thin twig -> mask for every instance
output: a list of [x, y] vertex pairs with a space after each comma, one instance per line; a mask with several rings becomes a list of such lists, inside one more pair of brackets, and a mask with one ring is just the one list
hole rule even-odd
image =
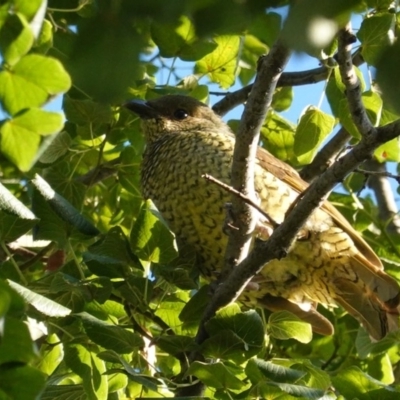
[[266, 218], [273, 228], [276, 228], [279, 224], [267, 213], [258, 205], [251, 199], [235, 189], [219, 180], [208, 174], [205, 174], [201, 177], [219, 186], [226, 191], [236, 196], [255, 209], [263, 216]]
[[391, 178], [395, 180], [399, 183], [400, 183], [400, 175], [396, 174], [393, 174], [389, 172], [384, 168], [384, 164], [379, 163], [378, 161], [373, 161], [380, 164], [379, 165], [383, 166], [383, 169], [378, 171], [370, 170], [366, 170], [362, 168], [357, 168], [353, 171], [355, 172], [366, 175], [373, 176], [377, 176], [382, 177]]

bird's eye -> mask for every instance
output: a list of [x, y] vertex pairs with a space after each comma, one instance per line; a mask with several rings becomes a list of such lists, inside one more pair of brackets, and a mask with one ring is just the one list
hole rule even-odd
[[187, 118], [188, 117], [188, 113], [183, 109], [177, 109], [174, 113], [174, 117], [178, 119], [178, 120], [182, 120]]

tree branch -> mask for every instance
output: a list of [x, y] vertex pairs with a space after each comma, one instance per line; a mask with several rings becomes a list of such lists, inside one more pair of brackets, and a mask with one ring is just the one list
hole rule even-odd
[[331, 166], [343, 149], [343, 148], [348, 142], [351, 137], [351, 135], [342, 127], [328, 142], [317, 154], [313, 161], [308, 165], [307, 165], [301, 170], [300, 175], [304, 180], [308, 182], [312, 182], [315, 178], [325, 171], [329, 166]]
[[[259, 60], [257, 76], [243, 113], [237, 134], [233, 157], [232, 166], [231, 186], [246, 197], [254, 200], [255, 195], [254, 186], [254, 166], [259, 140], [260, 130], [264, 122], [267, 111], [270, 106], [277, 82], [289, 58], [289, 51], [279, 39], [271, 49], [270, 53]], [[223, 281], [232, 268], [238, 264], [248, 253], [252, 239], [252, 235], [259, 215], [252, 206], [244, 202], [237, 196], [232, 195], [232, 209], [233, 223], [238, 229], [229, 231], [229, 238], [225, 256], [225, 267], [221, 274], [221, 280]]]
[[[400, 234], [400, 218], [398, 214], [398, 208], [395, 201], [390, 183], [386, 174], [386, 165], [375, 160], [369, 160], [364, 163], [364, 167], [370, 171], [358, 171], [365, 173], [368, 177], [367, 183], [369, 188], [375, 193], [379, 211], [379, 218], [383, 221], [387, 222], [387, 232], [395, 234]], [[378, 172], [373, 174], [368, 172]]]
[[[304, 71], [288, 72], [283, 72], [277, 83], [276, 87], [295, 86], [299, 86], [317, 83], [326, 80], [329, 76], [331, 68], [324, 66]], [[234, 92], [224, 94], [224, 98], [214, 104], [213, 109], [215, 113], [221, 116], [225, 115], [229, 111], [242, 104], [246, 101], [254, 84], [250, 84]], [[358, 66], [364, 63], [364, 61], [358, 49], [352, 56], [352, 61], [353, 65]]]
[[364, 106], [362, 102], [362, 91], [360, 82], [353, 67], [351, 52], [351, 45], [357, 40], [351, 31], [351, 27], [349, 23], [345, 28], [341, 29], [338, 34], [338, 62], [342, 80], [346, 88], [346, 95], [350, 111], [353, 121], [361, 135], [364, 136], [370, 134], [375, 130], [368, 117]]

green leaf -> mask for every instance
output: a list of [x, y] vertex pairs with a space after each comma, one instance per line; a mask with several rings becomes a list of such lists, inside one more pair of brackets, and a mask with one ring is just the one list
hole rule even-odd
[[172, 260], [178, 255], [174, 240], [174, 236], [166, 226], [156, 215], [156, 214], [150, 207], [150, 203], [149, 201], [143, 204], [137, 219], [132, 229], [130, 237], [131, 245], [138, 257], [143, 260], [159, 263], [167, 263]]
[[[76, 166], [74, 163], [63, 160], [48, 168], [43, 171], [47, 181], [54, 190], [72, 204], [72, 205], [79, 210], [84, 207], [84, 201], [87, 194], [87, 187], [78, 179], [74, 179], [72, 176]], [[86, 162], [91, 163], [93, 159], [89, 158]], [[94, 156], [95, 161], [98, 162], [97, 156]]]
[[249, 34], [245, 34], [242, 44], [240, 56], [240, 72], [239, 74], [240, 80], [243, 85], [247, 85], [253, 79], [257, 69], [257, 64], [260, 56], [264, 55], [268, 53], [268, 47], [261, 41], [255, 36]]
[[[256, 16], [249, 27], [249, 33], [255, 36], [261, 40], [265, 43], [270, 47], [274, 44], [277, 38], [280, 33], [282, 21], [282, 17], [280, 14], [273, 12], [266, 13], [268, 14], [263, 13]], [[265, 29], [266, 26], [269, 29]]]
[[155, 339], [156, 345], [162, 350], [172, 355], [180, 355], [183, 353], [190, 352], [198, 349], [199, 346], [195, 343], [194, 339], [191, 337], [180, 335], [174, 335], [172, 336], [161, 336]]
[[139, 335], [118, 326], [114, 326], [98, 319], [86, 313], [79, 314], [82, 319], [84, 328], [89, 338], [93, 341], [106, 349], [113, 350], [120, 354], [124, 354], [131, 353], [136, 349], [144, 346], [143, 340]]
[[297, 381], [301, 378], [307, 373], [282, 366], [274, 363], [270, 361], [266, 361], [258, 359], [252, 359], [248, 364], [254, 363], [261, 373], [267, 378], [275, 382], [286, 383], [293, 383]]
[[47, 384], [40, 398], [42, 400], [68, 400], [72, 398], [75, 400], [87, 400], [88, 398], [84, 390], [82, 385], [73, 384], [57, 385]]
[[[241, 312], [238, 306], [234, 304], [220, 310], [214, 318], [207, 322], [206, 328], [210, 335], [210, 339], [204, 344], [208, 347], [208, 351], [218, 352], [222, 356], [222, 352], [226, 358], [237, 362], [241, 362], [259, 353], [264, 345], [264, 325], [259, 315], [254, 311]], [[224, 335], [227, 341], [224, 344]]]
[[364, 19], [358, 32], [357, 36], [361, 43], [361, 52], [363, 57], [368, 64], [375, 66], [383, 50], [393, 42], [390, 36], [390, 32], [395, 19], [395, 15], [391, 13], [384, 13], [386, 14], [374, 15]]
[[49, 137], [49, 141], [46, 144], [46, 146], [39, 158], [40, 163], [49, 164], [53, 163], [69, 151], [69, 148], [72, 142], [71, 138], [66, 131], [61, 131], [59, 133]]
[[13, 4], [16, 11], [24, 15], [29, 21], [33, 18], [34, 18], [39, 8], [42, 4], [45, 1], [41, 0], [13, 0]]
[[282, 160], [292, 164], [295, 159], [293, 148], [295, 130], [295, 126], [287, 120], [274, 112], [269, 112], [261, 129], [261, 131], [263, 146], [275, 156]]
[[397, 40], [393, 45], [384, 50], [376, 65], [377, 71], [376, 80], [383, 93], [383, 98], [388, 101], [388, 102], [397, 113], [400, 113], [400, 100], [398, 94], [400, 91], [400, 81], [398, 78], [398, 65], [400, 65], [400, 41]]
[[320, 0], [316, 2], [312, 0], [304, 0], [291, 7], [289, 14], [285, 21], [282, 35], [288, 46], [298, 51], [305, 51], [315, 57], [322, 57], [320, 52], [325, 47], [330, 44], [340, 26], [344, 26], [350, 18], [351, 12], [359, 7], [359, 0], [337, 0], [333, 3], [329, 0]]
[[43, 314], [52, 317], [64, 317], [70, 314], [71, 310], [39, 294], [34, 292], [29, 289], [22, 286], [17, 283], [12, 281], [8, 281], [9, 285], [18, 293], [22, 296], [27, 303], [30, 304]]
[[33, 234], [35, 240], [50, 240], [58, 243], [61, 247], [66, 246], [69, 232], [68, 231], [68, 224], [59, 217], [53, 210], [49, 204], [39, 191], [33, 189], [32, 194], [32, 209], [40, 220], [36, 225], [34, 229]]
[[117, 374], [113, 374], [109, 375], [108, 386], [109, 384], [109, 393], [114, 393], [127, 387], [128, 382], [128, 378], [125, 374], [119, 373], [115, 373]]
[[210, 40], [199, 40], [196, 36], [194, 26], [187, 16], [181, 16], [179, 20], [175, 24], [167, 23], [153, 22], [151, 28], [152, 38], [158, 47], [159, 47], [160, 53], [163, 57], [179, 57], [183, 60], [188, 61], [195, 61], [203, 57], [214, 50], [218, 46]]
[[317, 400], [323, 398], [325, 391], [323, 390], [311, 388], [305, 386], [283, 383], [269, 382], [269, 384], [279, 387], [283, 391], [293, 396], [297, 397], [301, 397], [309, 399], [313, 399]]
[[87, 219], [83, 217], [81, 213], [66, 200], [55, 192], [45, 180], [36, 174], [34, 180], [33, 178], [32, 183], [35, 188], [51, 207], [60, 218], [73, 226], [80, 232], [86, 235], [95, 236], [99, 234], [98, 229], [93, 225]]
[[400, 342], [400, 332], [399, 330], [392, 332], [388, 334], [381, 340], [377, 342], [372, 342], [370, 337], [364, 329], [360, 329], [358, 332], [357, 337], [355, 344], [359, 355], [361, 359], [366, 359], [370, 354], [374, 354], [374, 355], [386, 352], [392, 347], [396, 345]]
[[152, 391], [156, 392], [158, 388], [158, 385], [162, 385], [162, 382], [156, 378], [142, 374], [138, 373], [136, 368], [133, 368], [124, 358], [113, 351], [109, 350], [99, 354], [99, 358], [103, 359], [110, 362], [117, 363], [119, 362], [123, 365], [124, 369], [128, 374], [129, 379], [135, 382]]
[[[129, 276], [124, 282], [120, 284], [116, 284], [115, 286], [121, 296], [130, 303], [132, 307], [138, 307], [147, 311], [147, 305], [151, 300], [153, 293], [153, 282], [147, 278], [137, 277], [133, 276]], [[171, 317], [174, 313], [170, 308]]]
[[212, 82], [219, 84], [221, 88], [226, 89], [233, 85], [235, 81], [237, 65], [237, 59], [240, 43], [240, 37], [235, 35], [230, 36], [221, 36], [214, 39], [218, 46], [213, 52], [207, 55], [196, 63], [195, 69], [195, 73], [207, 75]]
[[269, 332], [271, 336], [282, 340], [295, 339], [302, 343], [309, 343], [312, 338], [312, 332], [311, 325], [301, 320], [289, 312], [285, 311], [279, 311], [271, 314], [268, 321]]
[[30, 54], [25, 56], [9, 70], [0, 71], [0, 99], [5, 109], [9, 114], [13, 115], [25, 108], [36, 107], [41, 106], [47, 102], [50, 97], [65, 92], [70, 88], [71, 84], [70, 78], [63, 66], [59, 61], [50, 57], [34, 54]]
[[107, 400], [108, 392], [107, 378], [104, 374], [106, 371], [106, 367], [104, 361], [100, 360], [95, 353], [90, 350], [89, 347], [79, 344], [68, 343], [64, 347], [65, 355], [64, 360], [68, 367], [74, 372], [81, 377], [84, 389], [89, 400]]
[[[50, 286], [48, 289], [50, 295], [59, 303], [76, 313], [80, 312], [84, 309], [85, 303], [93, 298], [92, 290], [93, 290], [91, 286], [85, 282], [81, 282], [78, 278], [61, 272], [56, 272], [52, 277]], [[68, 270], [68, 266], [64, 266], [63, 270]]]
[[313, 159], [322, 141], [331, 133], [335, 123], [335, 118], [313, 107], [309, 107], [301, 117], [296, 130], [294, 141], [294, 152], [297, 157], [300, 164], [309, 164]]
[[22, 127], [18, 127], [18, 121], [9, 120], [0, 127], [0, 135], [2, 153], [22, 171], [28, 171], [32, 166], [39, 148], [41, 138], [38, 133], [28, 131]]
[[7, 316], [3, 319], [3, 325], [0, 346], [0, 364], [11, 363], [30, 363], [36, 356], [34, 346], [27, 326], [24, 322], [12, 317]]
[[254, 348], [249, 349], [246, 343], [231, 330], [221, 330], [204, 341], [201, 347], [201, 353], [208, 358], [214, 359], [227, 360], [240, 364], [259, 352], [261, 350], [254, 351]]
[[389, 385], [394, 383], [395, 379], [394, 373], [391, 360], [389, 354], [380, 354], [373, 357], [366, 362], [368, 367], [367, 371], [369, 375], [380, 381], [381, 383]]
[[383, 107], [383, 102], [381, 96], [376, 92], [370, 90], [362, 93], [362, 101], [366, 110], [368, 116], [371, 122], [374, 126], [378, 126], [380, 123]]
[[132, 252], [130, 248], [128, 240], [121, 228], [117, 226], [112, 228], [97, 242], [89, 247], [89, 252], [98, 256], [103, 256], [104, 260], [108, 260], [113, 259], [125, 264], [130, 265], [143, 270], [139, 260]]
[[183, 322], [187, 324], [197, 324], [200, 322], [203, 313], [210, 300], [210, 288], [208, 285], [204, 285], [193, 295], [183, 308], [179, 315], [179, 319]]
[[34, 46], [35, 51], [39, 53], [44, 54], [51, 48], [53, 47], [53, 26], [50, 21], [47, 20], [43, 20], [41, 27], [41, 29], [38, 37]]
[[115, 112], [110, 105], [99, 103], [90, 100], [84, 99], [86, 100], [73, 99], [69, 96], [65, 96], [63, 102], [63, 108], [65, 112], [68, 121], [81, 125], [89, 124], [110, 123], [115, 119]]
[[74, 85], [94, 100], [107, 104], [112, 103], [116, 104], [126, 100], [127, 89], [135, 80], [144, 79], [144, 68], [139, 62], [139, 57], [148, 43], [143, 36], [138, 33], [139, 28], [132, 20], [132, 16], [137, 13], [125, 9], [130, 5], [125, 4], [115, 8], [114, 4], [106, 2], [100, 7], [95, 7], [95, 12], [93, 18], [80, 18], [76, 23], [79, 34], [71, 36], [70, 41], [67, 45], [65, 50], [67, 54], [66, 65], [74, 81]]
[[195, 375], [199, 379], [208, 386], [218, 389], [222, 389], [239, 390], [245, 387], [245, 383], [240, 380], [236, 375], [236, 371], [235, 371], [228, 367], [223, 363], [219, 362], [212, 364], [208, 364], [196, 361], [191, 364], [187, 373], [191, 375]]
[[38, 220], [34, 214], [21, 202], [15, 197], [0, 183], [0, 241], [7, 242], [12, 242], [27, 232], [35, 225]]
[[50, 334], [46, 337], [46, 341], [42, 345], [40, 349], [39, 359], [36, 365], [37, 368], [48, 376], [51, 376], [57, 368], [61, 362], [63, 358], [63, 351], [62, 344], [59, 337], [55, 334]]
[[33, 134], [46, 135], [51, 135], [61, 130], [63, 126], [63, 116], [61, 113], [45, 111], [38, 108], [31, 108], [6, 121], [6, 123], [1, 127], [3, 136], [6, 132], [11, 135], [29, 135]]
[[3, 291], [0, 291], [0, 321], [3, 321], [3, 318], [6, 314], [7, 313], [11, 303], [11, 297], [9, 293], [5, 291], [1, 290]]
[[0, 278], [0, 291], [4, 296], [5, 302], [3, 306], [3, 311], [6, 307], [8, 316], [19, 317], [26, 311], [26, 305], [22, 297], [12, 289], [8, 283]]
[[166, 295], [162, 302], [159, 304], [155, 314], [160, 318], [177, 334], [187, 334], [186, 327], [182, 325], [179, 315], [188, 300], [189, 296], [188, 292], [180, 291], [172, 294]]
[[2, 400], [16, 399], [35, 400], [41, 397], [41, 393], [45, 385], [46, 379], [46, 375], [31, 366], [23, 365], [14, 365], [10, 365], [0, 366], [0, 396], [4, 393], [7, 397], [1, 396]]
[[115, 259], [128, 264], [133, 263], [137, 263], [138, 260], [131, 251], [130, 249], [128, 240], [121, 228], [117, 226], [112, 228], [99, 241], [89, 247], [90, 252], [94, 254], [101, 255], [108, 257], [111, 257]]
[[[366, 91], [361, 96], [363, 104], [366, 110], [368, 116], [371, 122], [374, 126], [378, 126], [380, 121], [382, 111], [383, 103], [381, 97], [377, 93], [370, 91]], [[350, 111], [347, 99], [342, 98], [339, 104], [339, 113], [338, 115], [341, 123], [351, 135], [355, 138], [359, 140], [361, 136], [358, 130], [353, 121]]]
[[293, 100], [294, 92], [293, 94], [293, 89], [290, 85], [286, 87], [281, 87], [277, 88], [273, 96], [271, 107], [277, 112], [281, 112], [287, 110], [291, 105]]
[[142, 137], [136, 130], [136, 139], [140, 139], [135, 142], [135, 147], [131, 146], [126, 146], [122, 151], [120, 157], [120, 166], [118, 169], [118, 178], [122, 187], [129, 192], [132, 196], [129, 203], [129, 206], [133, 213], [137, 214], [142, 206], [142, 199], [140, 183], [140, 166], [142, 155], [142, 150], [144, 147], [144, 142]]
[[0, 46], [5, 62], [11, 66], [15, 64], [29, 51], [32, 46], [34, 41], [34, 37], [29, 25], [23, 15], [17, 14], [10, 14], [3, 25], [0, 30]]
[[399, 396], [399, 392], [390, 387], [385, 385], [366, 374], [356, 367], [352, 366], [340, 371], [337, 376], [332, 377], [333, 384], [339, 393], [346, 398], [356, 398], [360, 400], [374, 400], [379, 398], [381, 400], [396, 400]]
[[391, 140], [378, 147], [374, 152], [374, 156], [376, 157], [378, 161], [383, 162], [389, 161], [400, 162], [400, 138], [398, 137], [396, 138]]
[[[177, 257], [171, 262], [167, 265], [163, 264], [161, 265], [157, 264], [153, 264], [153, 272], [157, 277], [165, 279], [167, 282], [171, 283], [177, 287], [184, 290], [189, 290], [198, 289], [198, 283], [192, 272], [192, 268], [195, 264], [195, 260], [193, 263], [191, 258], [187, 259], [181, 255], [181, 251]], [[196, 316], [200, 318], [201, 314]], [[195, 317], [192, 314], [191, 317]], [[202, 304], [198, 305], [201, 306]]]

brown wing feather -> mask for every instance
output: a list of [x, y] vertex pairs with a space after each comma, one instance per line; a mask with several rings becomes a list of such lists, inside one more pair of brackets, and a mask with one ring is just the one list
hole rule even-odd
[[[277, 159], [264, 149], [259, 148], [257, 154], [261, 166], [273, 174], [293, 188], [296, 192], [301, 193], [308, 188], [309, 184], [303, 180], [295, 170], [285, 163]], [[367, 260], [369, 265], [374, 266], [374, 269], [383, 270], [383, 266], [380, 259], [360, 235], [340, 213], [331, 203], [326, 201], [322, 204], [321, 208], [331, 216], [337, 226], [339, 227], [349, 235], [357, 248], [365, 259]]]

